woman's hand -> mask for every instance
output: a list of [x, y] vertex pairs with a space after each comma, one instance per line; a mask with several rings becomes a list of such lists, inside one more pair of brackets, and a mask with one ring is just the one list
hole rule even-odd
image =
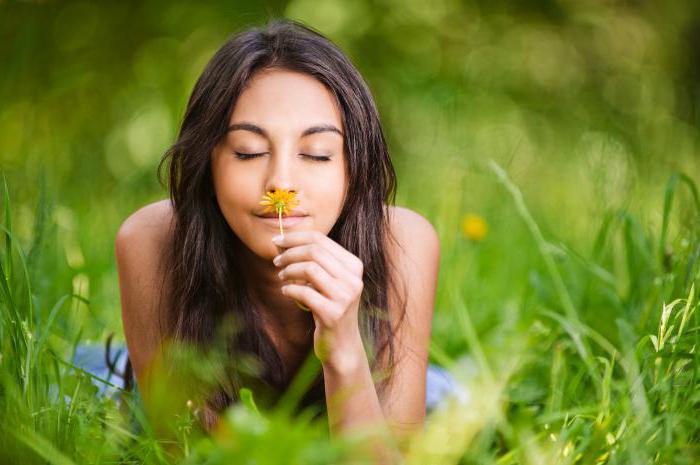
[[363, 263], [359, 258], [319, 231], [297, 231], [286, 233], [276, 245], [286, 250], [275, 258], [275, 265], [281, 268], [280, 279], [284, 281], [303, 281], [308, 285], [285, 283], [281, 290], [284, 294], [305, 306], [312, 312], [315, 323], [314, 342], [314, 351], [324, 366], [339, 370], [350, 370], [357, 362], [360, 355], [365, 356], [358, 324], [358, 310], [363, 288]]

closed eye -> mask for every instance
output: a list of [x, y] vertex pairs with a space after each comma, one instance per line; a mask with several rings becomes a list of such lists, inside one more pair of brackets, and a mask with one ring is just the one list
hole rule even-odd
[[301, 154], [301, 155], [310, 159], [314, 161], [323, 162], [332, 160], [331, 159], [331, 158], [327, 156], [316, 156], [304, 154]]
[[242, 159], [248, 159], [255, 158], [261, 155], [264, 155], [264, 153], [248, 153], [234, 152], [237, 158]]
[[[244, 160], [255, 158], [262, 155], [267, 153], [248, 153], [234, 152], [237, 158]], [[317, 156], [305, 154], [299, 154], [313, 161], [322, 162], [329, 161], [332, 159], [327, 156]]]

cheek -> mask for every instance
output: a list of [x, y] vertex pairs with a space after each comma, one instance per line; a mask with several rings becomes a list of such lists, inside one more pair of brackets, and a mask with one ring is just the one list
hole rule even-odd
[[313, 188], [315, 192], [322, 193], [334, 199], [339, 195], [342, 197], [346, 180], [345, 174], [339, 167], [335, 167], [332, 169], [323, 171], [323, 173], [313, 173], [309, 178], [307, 186], [309, 188]]
[[317, 177], [315, 182], [311, 185], [315, 186], [314, 192], [314, 196], [318, 203], [319, 211], [325, 217], [324, 219], [332, 226], [342, 210], [347, 182], [344, 172], [339, 169], [322, 177]]
[[238, 168], [238, 169], [229, 164], [222, 163], [217, 166], [212, 166], [212, 178], [216, 194], [220, 204], [234, 207], [238, 207], [246, 204], [245, 197], [249, 193], [254, 191], [254, 176], [247, 175]]

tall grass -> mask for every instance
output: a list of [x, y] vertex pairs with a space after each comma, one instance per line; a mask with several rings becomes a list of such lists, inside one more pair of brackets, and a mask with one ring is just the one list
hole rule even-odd
[[[499, 324], [498, 348], [483, 341], [472, 320], [474, 309], [469, 307], [455, 279], [459, 262], [446, 255], [441, 274], [454, 319], [450, 336], [461, 340], [468, 353], [450, 354], [435, 337], [431, 345], [431, 359], [445, 365], [468, 390], [468, 397], [451, 397], [428, 416], [424, 431], [412, 439], [405, 461], [411, 464], [695, 464], [700, 462], [700, 391], [698, 384], [700, 249], [700, 203], [695, 182], [681, 172], [670, 177], [664, 196], [661, 231], [648, 231], [633, 212], [614, 208], [598, 219], [600, 226], [587, 251], [580, 251], [545, 235], [518, 187], [498, 164], [492, 162], [486, 167], [511, 200], [512, 208], [530, 235], [515, 244], [504, 244], [518, 261], [517, 248], [536, 249], [542, 262], [532, 264], [529, 289], [514, 313], [503, 301], [504, 315], [515, 315], [515, 322], [505, 318]], [[89, 300], [71, 290], [55, 296], [49, 282], [60, 277], [61, 269], [48, 269], [42, 259], [61, 247], [51, 233], [46, 196], [40, 197], [32, 237], [16, 237], [13, 231], [13, 209], [6, 180], [2, 178], [3, 238], [0, 274], [0, 463], [82, 464], [87, 463], [261, 463], [365, 463], [367, 458], [356, 453], [355, 438], [329, 440], [325, 423], [311, 419], [308, 412], [292, 417], [291, 408], [316, 366], [310, 358], [280, 408], [260, 410], [255, 403], [255, 392], [243, 391], [244, 402], [227, 410], [221, 429], [211, 436], [200, 434], [187, 407], [169, 421], [175, 435], [160, 437], [136, 397], [123, 393], [121, 402], [96, 394], [99, 383], [107, 383], [71, 364], [76, 346], [83, 342], [81, 314], [71, 304], [91, 305]], [[684, 188], [694, 214], [675, 221], [672, 213]]]

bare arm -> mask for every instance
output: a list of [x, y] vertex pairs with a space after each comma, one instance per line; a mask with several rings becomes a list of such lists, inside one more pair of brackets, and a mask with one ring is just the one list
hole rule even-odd
[[[417, 213], [401, 207], [396, 207], [392, 230], [399, 245], [391, 243], [389, 248], [401, 281], [405, 284], [407, 293], [404, 309], [399, 308], [399, 297], [390, 293], [389, 300], [389, 311], [393, 329], [396, 333], [396, 365], [392, 373], [392, 381], [381, 404], [389, 426], [403, 449], [414, 435], [422, 431], [426, 414], [426, 381], [429, 346], [432, 330], [432, 322], [438, 281], [440, 257], [440, 243], [438, 233], [430, 222]], [[401, 315], [405, 310], [405, 317], [399, 328], [395, 327]]]
[[[390, 246], [400, 281], [404, 282], [408, 291], [405, 309], [400, 308], [397, 296], [391, 295], [389, 301], [389, 312], [396, 335], [397, 358], [390, 388], [383, 398], [379, 398], [375, 389], [367, 360], [360, 342], [354, 344], [358, 348], [354, 355], [348, 354], [346, 365], [341, 367], [324, 367], [324, 377], [326, 381], [326, 394], [328, 399], [339, 398], [337, 402], [329, 402], [328, 412], [331, 432], [335, 435], [358, 429], [365, 430], [367, 426], [388, 426], [400, 450], [404, 453], [409, 440], [422, 429], [425, 417], [425, 386], [429, 344], [439, 264], [440, 247], [438, 235], [430, 223], [419, 215], [407, 209], [398, 209], [392, 222], [392, 230], [400, 247]], [[376, 436], [372, 442], [375, 456], [381, 464], [395, 463], [399, 459], [393, 447], [383, 443], [381, 436]], [[404, 309], [407, 315], [397, 331], [396, 324]]]
[[149, 370], [159, 354], [161, 340], [160, 321], [165, 311], [165, 299], [168, 294], [167, 282], [164, 283], [161, 267], [161, 249], [167, 237], [170, 214], [167, 204], [161, 201], [143, 207], [127, 218], [117, 232], [115, 242], [115, 254], [118, 271], [121, 305], [122, 322], [129, 355], [138, 385], [140, 393], [147, 398], [149, 390]]

